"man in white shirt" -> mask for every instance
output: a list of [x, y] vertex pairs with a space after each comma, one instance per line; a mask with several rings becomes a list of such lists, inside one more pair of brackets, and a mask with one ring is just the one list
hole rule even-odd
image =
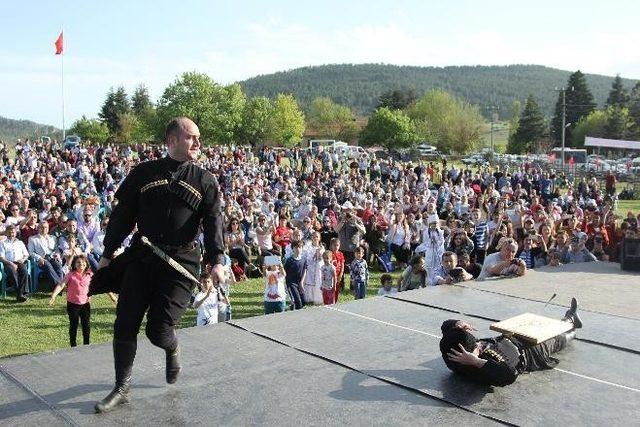
[[16, 238], [17, 232], [15, 225], [8, 225], [6, 232], [8, 238], [0, 242], [0, 262], [3, 263], [9, 286], [14, 286], [16, 290], [18, 302], [25, 302], [27, 299], [26, 295], [28, 288], [28, 281], [29, 277], [27, 271], [27, 263], [29, 255], [27, 249], [22, 241]]
[[59, 254], [56, 250], [57, 245], [56, 238], [49, 234], [49, 225], [46, 220], [38, 223], [38, 234], [30, 237], [27, 245], [29, 254], [37, 264], [41, 270], [46, 272], [56, 285], [62, 281], [64, 275], [63, 271], [61, 258]]

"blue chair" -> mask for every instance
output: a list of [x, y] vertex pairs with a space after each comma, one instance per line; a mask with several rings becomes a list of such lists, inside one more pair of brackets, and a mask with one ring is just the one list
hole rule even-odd
[[30, 265], [28, 268], [30, 272], [31, 286], [30, 290], [31, 294], [35, 294], [37, 292], [39, 285], [39, 281], [42, 275], [43, 275], [47, 272], [41, 269], [36, 260], [30, 257], [28, 262]]
[[4, 299], [6, 298], [7, 288], [7, 277], [5, 273], [4, 264], [0, 262], [0, 293], [2, 294], [2, 298]]

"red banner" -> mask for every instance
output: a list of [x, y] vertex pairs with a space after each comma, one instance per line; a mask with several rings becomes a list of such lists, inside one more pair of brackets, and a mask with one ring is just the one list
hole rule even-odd
[[59, 36], [55, 42], [55, 46], [56, 50], [55, 54], [58, 55], [62, 54], [63, 52], [63, 32], [61, 32]]

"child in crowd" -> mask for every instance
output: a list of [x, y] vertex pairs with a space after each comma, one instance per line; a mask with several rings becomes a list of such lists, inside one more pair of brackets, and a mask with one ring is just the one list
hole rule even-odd
[[350, 266], [351, 281], [355, 292], [355, 299], [364, 299], [366, 294], [366, 288], [368, 283], [369, 275], [368, 267], [367, 263], [364, 259], [364, 249], [359, 245], [354, 252], [354, 257], [355, 257]]
[[332, 264], [333, 254], [330, 250], [323, 253], [323, 264], [321, 268], [321, 288], [324, 305], [330, 305], [335, 303], [335, 289], [337, 285], [337, 276], [336, 267]]
[[378, 296], [394, 295], [398, 293], [397, 287], [393, 287], [393, 280], [391, 275], [387, 274], [383, 274], [380, 279], [381, 281], [381, 287], [378, 292]]
[[320, 271], [323, 264], [323, 260], [322, 255], [325, 250], [321, 243], [319, 232], [313, 233], [311, 242], [306, 244], [303, 251], [306, 264], [306, 272], [304, 286], [305, 299], [307, 303], [318, 304], [322, 304], [323, 302], [322, 293], [320, 289], [320, 282], [321, 280]]
[[226, 320], [224, 316], [226, 314], [229, 301], [224, 291], [220, 285], [214, 282], [210, 273], [204, 272], [200, 278], [200, 291], [195, 297], [193, 304], [193, 308], [197, 310], [197, 315], [196, 326], [204, 326], [218, 323], [219, 320]]
[[292, 305], [294, 310], [300, 309], [304, 307], [306, 303], [303, 287], [306, 273], [306, 262], [302, 255], [303, 242], [300, 239], [295, 241], [291, 242], [292, 254], [284, 263], [284, 267], [286, 275], [286, 287], [292, 301]]
[[330, 242], [330, 250], [332, 251], [333, 255], [332, 263], [336, 269], [336, 282], [334, 302], [338, 303], [339, 298], [339, 294], [343, 287], [344, 281], [344, 275], [345, 259], [344, 255], [340, 250], [340, 240], [337, 238], [332, 238]]
[[71, 348], [77, 346], [76, 338], [79, 320], [82, 328], [83, 344], [87, 346], [90, 342], [90, 309], [89, 285], [92, 275], [88, 261], [84, 255], [75, 255], [71, 263], [72, 268], [70, 272], [66, 274], [62, 282], [56, 286], [49, 301], [49, 306], [53, 306], [56, 296], [67, 286], [67, 311], [70, 323], [69, 328], [69, 335]]
[[73, 271], [73, 264], [75, 257], [83, 255], [83, 251], [77, 244], [77, 238], [73, 235], [69, 235], [67, 239], [68, 244], [68, 248], [64, 250], [62, 254], [63, 262], [63, 271], [65, 274]]
[[270, 314], [285, 311], [286, 295], [285, 283], [286, 273], [281, 263], [276, 265], [270, 265], [266, 267], [265, 281], [264, 302], [265, 314]]

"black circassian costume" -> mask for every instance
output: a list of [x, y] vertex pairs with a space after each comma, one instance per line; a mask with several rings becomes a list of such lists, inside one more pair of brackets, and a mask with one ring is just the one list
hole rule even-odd
[[202, 224], [204, 236], [204, 261], [212, 264], [219, 263], [224, 250], [223, 226], [218, 184], [211, 173], [190, 162], [179, 162], [168, 156], [162, 159], [144, 162], [135, 167], [124, 180], [115, 194], [118, 203], [111, 214], [104, 241], [103, 257], [110, 258], [137, 225], [137, 231], [129, 248], [122, 254], [114, 258], [110, 265], [97, 271], [91, 284], [90, 295], [111, 291], [119, 293], [115, 320], [113, 345], [116, 375], [116, 389], [127, 392], [137, 345], [137, 335], [144, 315], [147, 311], [146, 335], [152, 343], [166, 351], [169, 367], [169, 355], [177, 351], [178, 343], [174, 329], [188, 305], [195, 284], [153, 253], [139, 241], [144, 236], [197, 278], [202, 260], [201, 246], [194, 241]]
[[[442, 356], [448, 368], [457, 373], [471, 380], [484, 384], [496, 386], [505, 386], [513, 383], [520, 373], [549, 369], [557, 366], [558, 360], [550, 355], [564, 349], [567, 344], [575, 335], [574, 330], [556, 336], [538, 344], [533, 345], [525, 343], [513, 337], [501, 335], [495, 338], [486, 338], [477, 340], [480, 345], [480, 352], [478, 357], [488, 361], [480, 368], [460, 364], [449, 360], [447, 354], [451, 350], [446, 344], [446, 336], [456, 329], [457, 318], [444, 321], [441, 327], [443, 335], [440, 345]], [[459, 352], [459, 348], [454, 348]]]

